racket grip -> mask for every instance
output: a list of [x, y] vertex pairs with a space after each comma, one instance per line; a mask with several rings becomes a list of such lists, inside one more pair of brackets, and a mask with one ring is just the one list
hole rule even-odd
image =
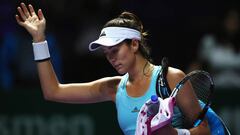
[[207, 106], [209, 105], [205, 106], [199, 116], [196, 121], [195, 121], [193, 126], [195, 127], [199, 126], [205, 117], [206, 112], [207, 113], [209, 106]]
[[200, 125], [202, 121], [201, 119], [197, 119], [194, 123], [194, 125], [192, 126], [196, 127]]

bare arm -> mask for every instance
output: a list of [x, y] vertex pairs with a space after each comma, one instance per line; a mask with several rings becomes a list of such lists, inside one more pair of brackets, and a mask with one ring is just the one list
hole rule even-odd
[[[198, 115], [198, 114], [201, 110], [200, 106], [198, 102], [195, 94], [190, 84], [185, 84], [185, 85], [182, 89], [178, 94], [176, 98], [177, 102], [178, 105], [185, 116], [188, 123], [190, 123], [192, 126], [196, 119]], [[169, 80], [169, 84], [171, 89], [173, 89], [176, 85], [185, 75], [182, 71], [174, 68], [169, 68], [169, 71], [167, 76], [167, 80]], [[205, 135], [210, 134], [210, 132], [206, 121], [204, 121], [201, 125], [195, 128], [190, 129], [191, 135], [195, 135], [197, 134], [202, 135], [200, 134]]]
[[70, 103], [92, 103], [106, 101], [114, 101], [115, 99], [115, 93], [117, 89], [118, 84], [121, 78], [122, 77], [108, 77], [97, 80], [92, 82], [84, 83], [82, 83], [60, 84], [57, 80], [56, 76], [53, 69], [52, 68], [50, 61], [44, 61], [46, 62], [41, 62], [37, 64], [38, 70], [39, 75], [42, 88], [45, 98], [48, 100], [59, 102]]
[[[44, 96], [48, 100], [59, 102], [72, 103], [89, 103], [105, 101], [111, 100], [114, 101], [115, 97], [115, 93], [116, 89], [121, 77], [111, 77], [101, 79], [91, 82], [87, 83], [69, 84], [60, 84], [53, 69], [51, 62], [49, 60], [40, 62], [37, 63], [38, 72]], [[45, 34], [44, 34], [46, 26], [46, 21], [42, 12], [40, 8], [36, 14], [32, 5], [28, 5], [28, 9], [24, 3], [21, 3], [20, 7], [17, 8], [19, 15], [16, 15], [16, 19], [19, 25], [25, 28], [30, 34], [33, 38], [33, 42], [40, 42], [45, 40]]]

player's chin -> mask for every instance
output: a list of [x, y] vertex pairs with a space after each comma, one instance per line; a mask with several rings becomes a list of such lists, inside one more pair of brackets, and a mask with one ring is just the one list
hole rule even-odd
[[126, 73], [127, 71], [122, 68], [115, 68], [118, 73], [122, 75]]

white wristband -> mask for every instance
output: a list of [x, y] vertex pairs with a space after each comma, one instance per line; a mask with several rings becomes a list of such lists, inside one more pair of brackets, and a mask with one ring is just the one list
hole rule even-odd
[[176, 129], [178, 134], [179, 135], [190, 135], [190, 131], [187, 129]]
[[36, 43], [32, 43], [33, 47], [34, 59], [36, 61], [41, 61], [46, 60], [50, 58], [50, 52], [49, 54], [48, 44], [46, 40], [45, 41]]

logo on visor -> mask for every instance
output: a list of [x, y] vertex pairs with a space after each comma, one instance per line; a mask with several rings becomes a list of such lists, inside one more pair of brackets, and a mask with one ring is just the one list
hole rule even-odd
[[106, 36], [106, 34], [104, 30], [100, 35], [99, 37]]

